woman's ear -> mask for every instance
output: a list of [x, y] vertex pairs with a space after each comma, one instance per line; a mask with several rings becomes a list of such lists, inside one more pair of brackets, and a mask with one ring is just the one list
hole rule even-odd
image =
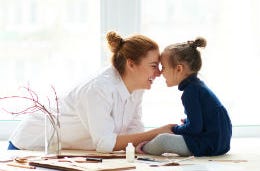
[[127, 59], [126, 64], [127, 68], [130, 68], [128, 69], [133, 70], [135, 65], [134, 61], [130, 59]]

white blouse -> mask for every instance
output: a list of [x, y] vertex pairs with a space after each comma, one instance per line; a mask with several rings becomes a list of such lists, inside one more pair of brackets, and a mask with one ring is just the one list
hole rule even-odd
[[[60, 119], [61, 127], [61, 135], [62, 149], [73, 149], [96, 150], [100, 152], [112, 152], [115, 145], [117, 135], [135, 133], [144, 131], [144, 127], [141, 120], [142, 112], [141, 103], [142, 105], [143, 90], [134, 91], [130, 94], [127, 89], [118, 72], [113, 67], [109, 67], [99, 75], [86, 83], [82, 84], [74, 89], [60, 101], [60, 107], [61, 115]], [[30, 114], [26, 119], [22, 121], [13, 133], [10, 140], [17, 148], [22, 149], [36, 150], [44, 148], [44, 115], [36, 113], [32, 115]]]

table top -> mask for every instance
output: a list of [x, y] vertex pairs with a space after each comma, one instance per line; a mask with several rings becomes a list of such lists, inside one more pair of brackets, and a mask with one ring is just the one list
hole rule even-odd
[[[57, 166], [59, 170], [81, 171], [84, 170], [114, 171], [121, 170], [158, 171], [189, 171], [196, 170], [211, 171], [216, 170], [221, 171], [244, 170], [248, 168], [253, 171], [258, 170], [259, 160], [259, 153], [251, 153], [247, 155], [244, 153], [229, 153], [225, 155], [210, 157], [182, 157], [172, 154], [166, 154], [162, 156], [141, 155], [137, 154], [134, 163], [128, 163], [124, 157], [124, 151], [109, 153], [98, 153], [94, 151], [72, 150], [63, 150], [61, 153], [60, 158], [50, 158], [46, 160], [42, 160], [47, 156], [41, 151], [10, 150], [0, 151], [0, 171], [10, 171], [33, 170], [57, 170]], [[18, 167], [13, 165], [13, 163], [18, 164], [23, 164], [16, 161], [18, 159], [23, 159], [27, 159], [26, 167]], [[102, 158], [102, 162], [86, 162], [86, 157], [93, 157]], [[173, 163], [169, 166], [165, 166], [166, 163]], [[32, 161], [31, 165], [28, 164]], [[177, 162], [180, 165], [176, 165]]]
[[[159, 170], [163, 169], [162, 163], [169, 163], [169, 159], [173, 156], [160, 156], [140, 155], [136, 155], [136, 159], [132, 162], [128, 162], [125, 158], [125, 151], [118, 151], [111, 153], [98, 153], [94, 151], [74, 150], [62, 150], [61, 154], [57, 156], [55, 155], [46, 155], [41, 151], [14, 150], [7, 150], [1, 152], [0, 157], [0, 171], [27, 170], [65, 170], [75, 171], [88, 170], [101, 170], [105, 171], [118, 170]], [[93, 158], [97, 159], [99, 160], [94, 161], [93, 162]], [[170, 169], [169, 166], [166, 167]]]

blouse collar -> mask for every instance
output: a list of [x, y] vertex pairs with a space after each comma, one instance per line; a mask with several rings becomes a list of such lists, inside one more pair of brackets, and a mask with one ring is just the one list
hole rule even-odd
[[121, 75], [119, 73], [116, 69], [112, 67], [114, 71], [115, 77], [116, 77], [117, 83], [116, 85], [119, 93], [123, 101], [126, 100], [130, 95], [131, 97], [131, 95], [128, 90], [123, 80], [122, 79]]

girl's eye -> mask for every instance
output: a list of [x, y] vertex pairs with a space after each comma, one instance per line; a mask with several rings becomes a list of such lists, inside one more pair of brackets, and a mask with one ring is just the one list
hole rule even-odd
[[161, 71], [162, 69], [162, 71], [165, 70], [165, 67], [162, 67]]

